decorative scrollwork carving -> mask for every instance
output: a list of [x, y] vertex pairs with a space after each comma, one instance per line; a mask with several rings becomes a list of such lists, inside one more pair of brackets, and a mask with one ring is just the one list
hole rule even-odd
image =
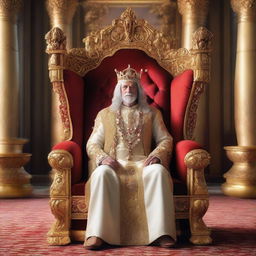
[[50, 189], [50, 196], [67, 196], [69, 193], [68, 188], [70, 180], [70, 175], [71, 169], [73, 165], [73, 160], [72, 155], [68, 152], [64, 150], [55, 150], [51, 152], [50, 153], [48, 157], [49, 164], [50, 164], [54, 171], [54, 179]]
[[68, 100], [64, 86], [64, 83], [62, 82], [54, 82], [53, 85], [53, 91], [58, 94], [59, 98], [59, 112], [61, 117], [62, 123], [64, 129], [64, 133], [63, 134], [64, 140], [69, 140], [71, 139], [73, 134], [72, 123], [70, 115], [70, 112]]
[[201, 195], [208, 196], [208, 191], [207, 186], [205, 180], [204, 172], [204, 168], [208, 165], [210, 160], [210, 156], [207, 151], [200, 149], [195, 149], [186, 154], [185, 158], [184, 160], [189, 172], [187, 173], [190, 175], [189, 182], [189, 194], [194, 195]]
[[88, 208], [86, 204], [86, 201], [84, 196], [72, 196], [71, 209], [72, 218], [75, 219], [87, 219]]
[[47, 45], [46, 53], [52, 53], [52, 51], [59, 50], [66, 50], [66, 37], [61, 29], [57, 27], [53, 27], [45, 36], [45, 38]]
[[209, 200], [207, 199], [195, 199], [197, 200], [192, 200], [191, 205], [191, 206], [190, 227], [192, 236], [191, 235], [190, 241], [195, 244], [201, 245], [208, 244], [212, 243], [212, 240], [210, 236], [211, 232], [210, 231], [205, 224], [203, 220], [203, 216], [204, 216], [208, 208], [209, 204]]
[[47, 235], [47, 239], [49, 244], [54, 245], [64, 245], [70, 243], [69, 230], [70, 223], [69, 216], [68, 211], [69, 213], [69, 207], [68, 205], [69, 203], [67, 199], [51, 199], [50, 202], [50, 206], [52, 214], [55, 216], [56, 220], [54, 224], [52, 226], [50, 230]]
[[208, 152], [204, 150], [200, 149], [195, 149], [186, 154], [185, 159], [184, 158], [185, 163], [188, 168], [194, 169], [196, 170], [205, 168], [209, 163], [210, 161], [210, 156]]
[[51, 82], [62, 82], [63, 80], [64, 59], [66, 51], [66, 37], [61, 29], [57, 27], [55, 27], [49, 31], [45, 36], [47, 47], [46, 51], [50, 56], [48, 63], [49, 75]]
[[52, 150], [48, 156], [48, 158], [49, 164], [50, 164], [52, 168], [57, 169], [71, 169], [73, 166], [73, 158], [71, 154], [67, 151], [63, 150]]
[[86, 213], [88, 212], [88, 208], [85, 202], [85, 198], [83, 197], [72, 197], [72, 213]]
[[194, 130], [196, 126], [197, 114], [197, 110], [199, 103], [200, 97], [204, 90], [204, 83], [198, 82], [194, 82], [192, 90], [190, 97], [189, 103], [187, 107], [185, 116], [184, 125], [184, 135], [185, 139], [193, 139], [193, 136]]
[[66, 200], [55, 199], [51, 199], [50, 202], [50, 206], [52, 214], [54, 215], [56, 219], [56, 223], [54, 225], [54, 229], [55, 231], [59, 231], [63, 229], [65, 227], [65, 223], [66, 207]]
[[[137, 19], [132, 9], [129, 8], [124, 11], [119, 19], [113, 20], [112, 25], [104, 28], [101, 30], [94, 32], [82, 40], [85, 44], [85, 49], [83, 50], [71, 49], [68, 53], [66, 60], [67, 68], [83, 76], [91, 69], [97, 67], [105, 57], [113, 55], [117, 51], [124, 48], [139, 49], [143, 50], [150, 56], [156, 59], [165, 69], [170, 70], [172, 74], [178, 70], [173, 68], [173, 65], [169, 65], [174, 62], [181, 65], [183, 61], [183, 56], [174, 56], [172, 49], [175, 48], [175, 39], [165, 35], [154, 28], [142, 19]], [[191, 58], [190, 63], [192, 63], [192, 57], [187, 53], [185, 57], [186, 59]], [[165, 57], [170, 55], [170, 58]]]
[[54, 179], [50, 189], [50, 207], [52, 212], [56, 219], [55, 223], [52, 225], [51, 229], [48, 233], [48, 243], [52, 245], [61, 245], [70, 243], [69, 233], [70, 219], [71, 212], [70, 201], [70, 197], [71, 169], [73, 165], [73, 160], [72, 155], [68, 152], [64, 150], [54, 150], [49, 154], [48, 159], [49, 163], [53, 169], [54, 173]]
[[204, 50], [211, 49], [211, 44], [213, 36], [213, 35], [209, 30], [204, 27], [200, 27], [193, 33], [192, 40], [192, 47], [193, 49]]

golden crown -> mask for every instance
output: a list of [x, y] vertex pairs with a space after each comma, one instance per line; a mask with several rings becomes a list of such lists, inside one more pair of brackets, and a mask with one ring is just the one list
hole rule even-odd
[[141, 68], [140, 72], [138, 72], [134, 69], [130, 67], [130, 63], [127, 68], [122, 71], [118, 71], [116, 68], [115, 71], [117, 76], [117, 80], [119, 81], [121, 80], [125, 80], [140, 81], [143, 70]]

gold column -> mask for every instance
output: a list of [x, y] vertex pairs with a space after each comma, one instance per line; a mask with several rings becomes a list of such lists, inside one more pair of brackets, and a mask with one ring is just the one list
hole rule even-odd
[[[182, 16], [182, 36], [181, 41], [182, 43], [181, 47], [189, 49], [193, 48], [192, 47], [192, 36], [195, 31], [201, 26], [205, 27], [207, 19], [209, 3], [209, 0], [178, 0], [178, 8], [179, 12]], [[207, 129], [207, 114], [206, 110], [207, 102], [206, 92], [204, 91], [201, 96], [197, 112], [198, 115], [195, 130], [195, 139], [203, 145], [206, 145], [206, 136], [205, 136]]]
[[[59, 27], [65, 34], [67, 38], [67, 49], [70, 49], [72, 46], [72, 19], [74, 15], [77, 5], [77, 0], [47, 0], [46, 5], [50, 19], [52, 27]], [[60, 116], [58, 113], [59, 106], [59, 102], [58, 97], [56, 93], [52, 93], [52, 104], [51, 121], [52, 125], [51, 129], [52, 139], [52, 146], [58, 142], [62, 141], [64, 137], [63, 128]]]
[[18, 123], [19, 119], [18, 114], [18, 96], [19, 92], [18, 75], [18, 59], [17, 30], [17, 14], [22, 4], [22, 0], [0, 0], [0, 72], [0, 93], [1, 97], [0, 102], [0, 172], [0, 198], [7, 198], [29, 196], [32, 192], [32, 187], [30, 184], [31, 175], [26, 172], [23, 167], [30, 159], [31, 154], [22, 153], [22, 149], [27, 140], [18, 138]]
[[256, 92], [256, 74], [255, 70], [256, 64], [256, 0], [231, 0], [232, 10], [237, 13], [238, 24], [237, 39], [236, 65], [235, 72], [235, 82], [234, 86], [235, 90], [235, 124], [238, 146], [231, 146], [225, 147], [228, 158], [234, 163], [232, 167], [228, 172], [224, 174], [227, 182], [222, 185], [223, 192], [228, 195], [246, 198], [256, 198], [256, 117], [255, 113], [256, 109], [256, 102], [255, 98]]

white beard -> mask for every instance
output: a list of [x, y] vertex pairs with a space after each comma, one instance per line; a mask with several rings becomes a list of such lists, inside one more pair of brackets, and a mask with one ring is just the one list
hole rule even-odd
[[122, 99], [124, 103], [128, 105], [132, 104], [136, 101], [137, 97], [137, 96], [131, 94], [127, 94], [123, 96], [122, 95]]

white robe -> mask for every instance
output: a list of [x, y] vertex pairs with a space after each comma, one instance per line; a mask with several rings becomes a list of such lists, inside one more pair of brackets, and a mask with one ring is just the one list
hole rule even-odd
[[[122, 197], [122, 187], [120, 181], [124, 175], [106, 165], [99, 165], [93, 172], [90, 178], [90, 195], [86, 235], [86, 239], [92, 236], [98, 236], [109, 244], [122, 245], [143, 245], [151, 243], [162, 235], [169, 235], [176, 241], [176, 234], [174, 210], [173, 197], [173, 186], [169, 172], [162, 164], [154, 164], [143, 167], [143, 163], [147, 157], [143, 148], [143, 143], [138, 143], [133, 150], [132, 160], [127, 161], [128, 150], [121, 138], [119, 131], [118, 133], [118, 141], [116, 149], [116, 159], [124, 170], [131, 173], [130, 177], [134, 177], [134, 173], [140, 173], [141, 177], [141, 183], [134, 183], [133, 178], [124, 185], [131, 191], [137, 191], [140, 196], [127, 195], [127, 197]], [[103, 149], [105, 136], [103, 122], [96, 118], [97, 123], [87, 145], [87, 150], [91, 151], [90, 146], [98, 145]], [[124, 120], [126, 127], [130, 125], [135, 125], [139, 115], [139, 111], [137, 106], [133, 107], [122, 107], [121, 114]], [[157, 146], [162, 141], [169, 138], [170, 136], [166, 129], [160, 129], [159, 122], [156, 117], [153, 122], [153, 136]], [[140, 224], [142, 228], [144, 221], [148, 230], [140, 232]], [[135, 201], [142, 198], [143, 202], [143, 206]], [[142, 212], [142, 217], [136, 213]], [[125, 208], [122, 207], [125, 199]], [[143, 210], [145, 213], [145, 218], [143, 218]]]

